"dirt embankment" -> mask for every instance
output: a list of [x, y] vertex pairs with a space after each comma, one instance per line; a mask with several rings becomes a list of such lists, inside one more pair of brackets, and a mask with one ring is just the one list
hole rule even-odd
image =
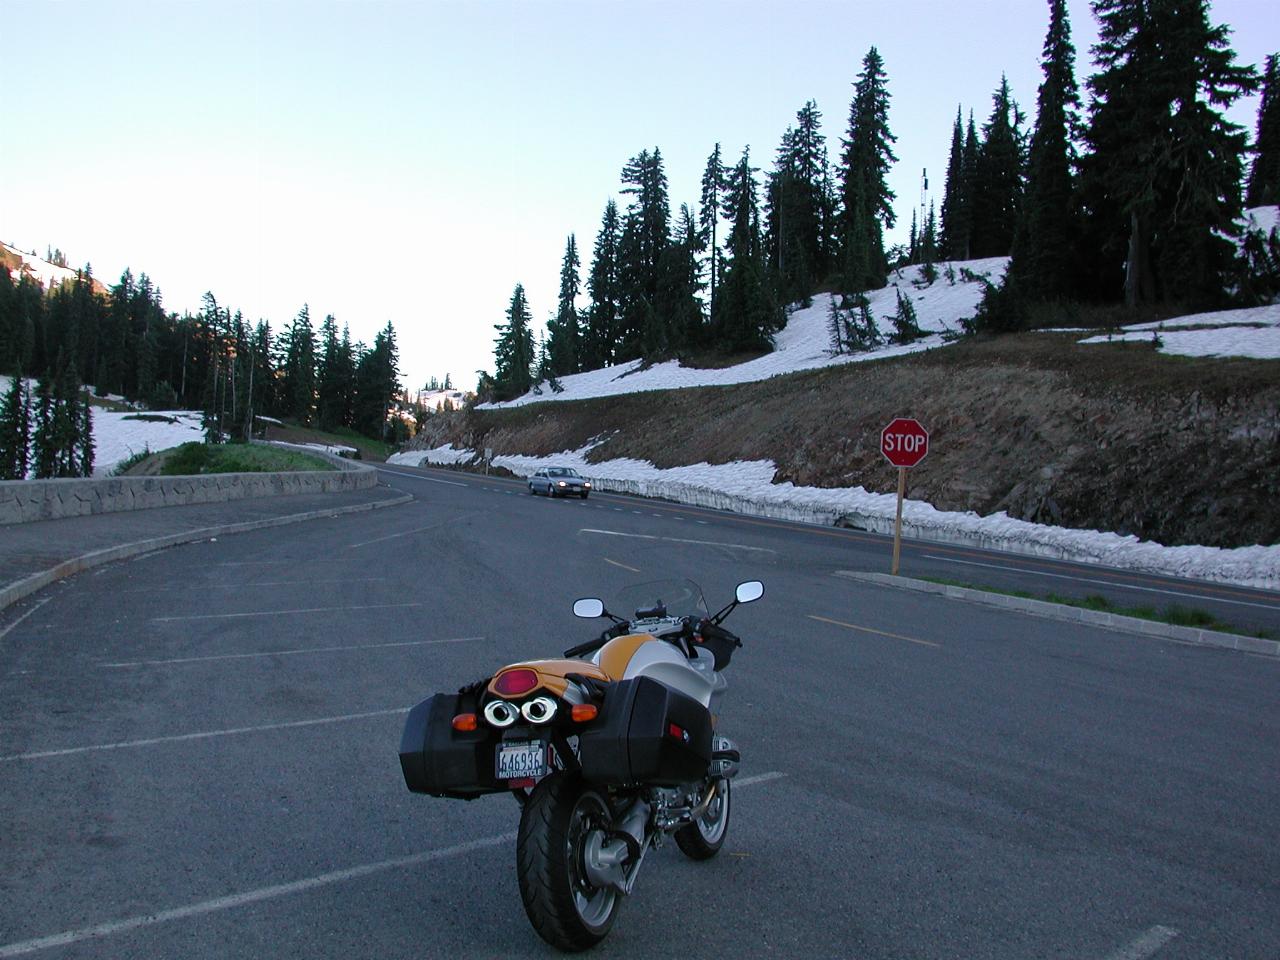
[[1033, 334], [964, 343], [910, 357], [863, 363], [729, 387], [642, 394], [592, 401], [546, 403], [505, 411], [475, 411], [439, 417], [409, 446], [423, 449], [447, 443], [504, 454], [550, 455], [604, 438], [589, 456], [593, 462], [629, 456], [662, 466], [765, 458], [776, 463], [775, 480], [821, 487], [861, 486], [882, 493], [896, 490], [896, 471], [879, 455], [879, 430], [895, 416], [915, 416], [931, 431], [931, 454], [908, 475], [909, 495], [943, 510], [1006, 511], [1014, 517], [1080, 528], [1112, 530], [1171, 545], [1192, 543], [1227, 547], [1280, 542], [1280, 362], [1163, 357], [1149, 344], [1078, 345], [1073, 335]]

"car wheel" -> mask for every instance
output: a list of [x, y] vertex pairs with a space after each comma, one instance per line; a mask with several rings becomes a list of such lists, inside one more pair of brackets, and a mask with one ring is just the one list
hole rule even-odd
[[580, 494], [581, 499], [586, 500], [588, 497], [589, 493], [585, 491]]
[[531, 482], [528, 484], [528, 488], [530, 495], [536, 495], [536, 491], [533, 484]]

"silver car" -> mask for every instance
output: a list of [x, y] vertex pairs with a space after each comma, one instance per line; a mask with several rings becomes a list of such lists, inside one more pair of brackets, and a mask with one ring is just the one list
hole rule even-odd
[[552, 497], [575, 495], [586, 500], [592, 488], [591, 482], [577, 473], [572, 467], [548, 467], [540, 469], [528, 478], [528, 485], [530, 493], [535, 495], [541, 493]]

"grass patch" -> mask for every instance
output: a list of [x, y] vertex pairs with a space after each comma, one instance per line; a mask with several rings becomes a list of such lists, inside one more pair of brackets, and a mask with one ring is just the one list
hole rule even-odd
[[183, 476], [222, 473], [241, 473], [334, 470], [335, 466], [327, 461], [301, 452], [246, 444], [209, 445], [199, 442], [189, 442], [166, 452], [158, 474], [165, 476]]
[[1263, 630], [1245, 631], [1227, 622], [1222, 621], [1202, 609], [1173, 605], [1160, 609], [1150, 606], [1124, 607], [1099, 594], [1092, 594], [1082, 598], [1050, 593], [1037, 595], [1026, 591], [1004, 589], [936, 577], [920, 577], [928, 582], [1026, 599], [1041, 601], [1180, 626], [1251, 636], [1263, 639], [1273, 639], [1271, 633]]

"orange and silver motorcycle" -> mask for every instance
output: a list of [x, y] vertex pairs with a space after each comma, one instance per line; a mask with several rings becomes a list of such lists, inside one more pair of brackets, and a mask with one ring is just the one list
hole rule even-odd
[[764, 586], [757, 580], [739, 584], [734, 601], [710, 616], [700, 588], [690, 580], [665, 580], [626, 588], [610, 606], [627, 618], [611, 613], [598, 598], [579, 599], [572, 608], [579, 618], [607, 617], [614, 623], [597, 638], [565, 651], [564, 658], [514, 663], [454, 694], [436, 694], [414, 707], [406, 720], [399, 755], [407, 787], [413, 792], [469, 800], [488, 793], [511, 792], [522, 808], [517, 844], [517, 874], [523, 902], [533, 927], [548, 943], [565, 950], [588, 949], [607, 935], [648, 851], [672, 834], [683, 853], [700, 861], [714, 856], [725, 842], [731, 810], [731, 782], [739, 768], [739, 749], [716, 728], [719, 704], [727, 685], [723, 673], [741, 640], [720, 625], [735, 606], [761, 598]]

